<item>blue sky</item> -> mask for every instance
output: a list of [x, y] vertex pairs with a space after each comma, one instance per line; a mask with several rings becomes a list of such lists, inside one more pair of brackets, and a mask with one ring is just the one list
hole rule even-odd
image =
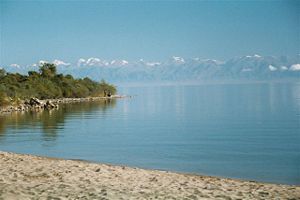
[[166, 1], [49, 1], [10, 1], [0, 0], [1, 48], [0, 67], [14, 63], [24, 65], [33, 63], [39, 60], [50, 60], [58, 59], [70, 62], [75, 62], [80, 58], [97, 57], [105, 59], [121, 59], [136, 60], [142, 58], [149, 60], [164, 60], [174, 55], [190, 58], [197, 57], [225, 60], [235, 56], [254, 54], [271, 55], [295, 55], [299, 53], [300, 39], [300, 1]]

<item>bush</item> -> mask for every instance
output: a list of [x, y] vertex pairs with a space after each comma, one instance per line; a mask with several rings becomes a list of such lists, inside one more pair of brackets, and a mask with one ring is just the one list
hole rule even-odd
[[39, 72], [29, 71], [27, 76], [16, 73], [14, 74], [10, 73], [6, 73], [4, 70], [0, 70], [0, 106], [6, 104], [8, 98], [17, 99], [27, 99], [31, 97], [36, 97], [42, 99], [48, 99], [65, 97], [70, 98], [77, 98], [93, 96], [103, 96], [105, 91], [115, 95], [116, 91], [116, 87], [107, 83], [103, 80], [99, 83], [88, 78], [80, 79], [76, 79], [70, 75], [57, 74], [56, 66], [54, 64], [44, 63], [40, 68]]
[[6, 94], [4, 92], [0, 91], [0, 105], [4, 105], [8, 104], [8, 100]]

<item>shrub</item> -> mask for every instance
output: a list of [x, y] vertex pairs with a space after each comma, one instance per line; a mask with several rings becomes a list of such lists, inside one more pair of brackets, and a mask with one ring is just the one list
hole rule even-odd
[[3, 70], [0, 70], [0, 105], [4, 105], [7, 101], [8, 98], [17, 99], [26, 99], [32, 97], [36, 97], [42, 99], [59, 98], [63, 97], [74, 98], [94, 96], [103, 96], [104, 91], [108, 91], [112, 94], [116, 93], [116, 87], [107, 83], [103, 80], [99, 83], [88, 78], [80, 79], [76, 79], [70, 75], [57, 74], [56, 66], [53, 64], [45, 63], [40, 67], [39, 72], [29, 71], [27, 76], [16, 73], [7, 73]]

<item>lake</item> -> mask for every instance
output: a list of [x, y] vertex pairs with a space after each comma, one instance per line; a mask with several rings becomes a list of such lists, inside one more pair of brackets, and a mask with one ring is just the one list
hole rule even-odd
[[277, 183], [300, 184], [300, 83], [246, 83], [244, 84], [217, 84], [128, 87], [118, 87], [120, 94], [132, 95], [132, 98], [106, 100], [95, 102], [78, 103], [62, 105], [58, 110], [35, 112], [16, 113], [0, 116], [0, 150], [5, 151], [71, 159], [81, 159], [95, 162], [125, 165], [150, 169], [157, 169], [200, 174]]

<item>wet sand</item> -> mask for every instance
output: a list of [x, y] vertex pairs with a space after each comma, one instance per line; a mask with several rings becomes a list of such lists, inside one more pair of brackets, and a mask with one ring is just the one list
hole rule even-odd
[[175, 173], [171, 172], [154, 170], [147, 170], [122, 166], [117, 166], [102, 164], [91, 163], [82, 161], [67, 160], [4, 152], [0, 152], [0, 199], [18, 199], [22, 200], [31, 199], [229, 199], [300, 199], [300, 186], [293, 186], [245, 181], [223, 178], [195, 175]]

